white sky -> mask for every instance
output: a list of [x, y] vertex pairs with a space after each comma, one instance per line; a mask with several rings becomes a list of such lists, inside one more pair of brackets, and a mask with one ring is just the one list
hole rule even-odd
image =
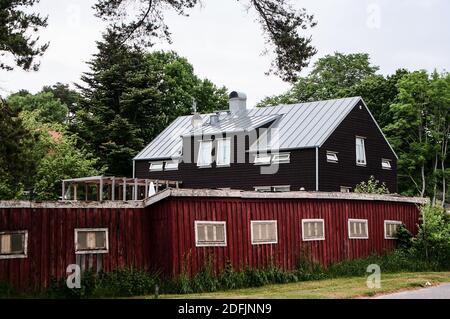
[[[380, 66], [380, 72], [384, 74], [392, 73], [398, 68], [437, 70], [450, 70], [450, 0], [291, 0], [297, 8], [304, 7], [317, 18], [318, 24], [312, 31], [313, 43], [319, 51], [313, 60], [336, 51], [347, 53], [366, 52], [370, 54], [373, 63]], [[203, 78], [208, 78], [218, 85], [225, 85], [228, 89], [247, 92], [250, 107], [266, 96], [282, 93], [290, 87], [276, 77], [264, 75], [270, 65], [271, 57], [261, 56], [264, 46], [264, 38], [252, 12], [247, 13], [243, 5], [235, 0], [202, 0], [204, 6], [195, 8], [187, 19], [169, 13], [166, 20], [172, 32], [173, 45], [160, 43], [152, 49], [171, 49], [186, 57], [193, 64], [196, 74]], [[69, 83], [79, 82], [81, 73], [88, 70], [86, 63], [96, 51], [95, 41], [100, 39], [104, 25], [94, 16], [91, 7], [95, 0], [42, 0], [36, 9], [49, 16], [49, 27], [40, 33], [42, 40], [51, 42], [50, 47], [42, 59], [39, 72], [25, 72], [18, 69], [11, 72], [0, 71], [0, 94], [5, 95], [23, 88], [35, 93], [44, 86], [58, 82]]]

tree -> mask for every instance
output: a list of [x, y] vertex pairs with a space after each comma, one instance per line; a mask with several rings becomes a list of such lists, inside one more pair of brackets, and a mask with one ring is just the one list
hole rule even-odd
[[91, 70], [81, 77], [83, 84], [77, 85], [81, 92], [80, 110], [76, 114], [71, 130], [79, 135], [83, 141], [97, 157], [101, 158], [100, 164], [108, 167], [108, 174], [119, 176], [131, 174], [131, 159], [150, 141], [178, 116], [191, 114], [193, 98], [197, 101], [199, 111], [204, 112], [227, 108], [227, 97], [225, 88], [218, 88], [208, 81], [199, 79], [194, 73], [193, 68], [186, 59], [179, 57], [175, 52], [159, 52], [147, 53], [123, 44], [115, 32], [109, 31], [102, 42], [98, 42], [98, 52], [89, 63]]
[[350, 88], [360, 83], [367, 78], [374, 77], [379, 67], [371, 65], [369, 55], [365, 53], [347, 54], [348, 55], [337, 52], [333, 55], [328, 55], [320, 59], [315, 63], [311, 72], [308, 76], [300, 78], [287, 93], [277, 96], [267, 98], [260, 102], [258, 106], [262, 106], [278, 104], [289, 104], [342, 97], [347, 95]]
[[[269, 71], [279, 76], [285, 81], [294, 82], [298, 79], [300, 71], [307, 66], [311, 57], [316, 54], [316, 50], [311, 44], [311, 37], [302, 36], [300, 32], [316, 25], [313, 16], [308, 14], [304, 9], [297, 11], [289, 4], [288, 0], [247, 0], [247, 6], [256, 12], [269, 48], [271, 48], [275, 58]], [[171, 9], [180, 15], [187, 15], [186, 11], [195, 7], [201, 0], [165, 0], [161, 1], [147, 0], [132, 1], [128, 0], [99, 0], [94, 7], [97, 16], [110, 23], [110, 28], [116, 32], [121, 39], [122, 43], [131, 42], [145, 46], [153, 45], [155, 37], [164, 38], [170, 42], [170, 32], [164, 21], [164, 13], [166, 9]]]
[[[61, 183], [63, 179], [80, 177], [101, 175], [104, 172], [105, 168], [96, 169], [98, 159], [96, 158], [84, 148], [80, 148], [76, 146], [77, 136], [69, 133], [63, 125], [56, 123], [43, 123], [39, 121], [40, 116], [39, 111], [34, 111], [23, 111], [20, 115], [25, 127], [33, 134], [34, 142], [27, 155], [29, 159], [33, 161], [34, 165], [32, 177], [27, 186], [32, 193], [31, 198], [41, 200], [55, 200], [59, 198], [61, 189]], [[29, 170], [24, 173], [29, 174]]]
[[[31, 33], [36, 33], [39, 29], [47, 26], [47, 18], [34, 13], [30, 13], [27, 7], [31, 7], [40, 1], [38, 0], [2, 0], [0, 4], [0, 56], [7, 56], [7, 61], [10, 59], [14, 60], [14, 64], [26, 70], [37, 70], [40, 64], [35, 62], [35, 56], [40, 56], [45, 52], [48, 47], [48, 43], [40, 45], [38, 36], [32, 36]], [[0, 63], [0, 69], [11, 70], [15, 67], [3, 60]]]
[[33, 162], [29, 155], [29, 149], [34, 143], [32, 136], [23, 125], [22, 121], [18, 116], [17, 112], [15, 112], [8, 106], [6, 102], [0, 99], [0, 189], [0, 199], [12, 199], [20, 196], [29, 181], [30, 176], [34, 175]]
[[50, 93], [60, 102], [66, 106], [70, 115], [73, 115], [78, 109], [79, 103], [81, 98], [79, 92], [70, 88], [68, 84], [65, 84], [58, 82], [51, 86], [44, 86], [41, 91], [43, 93]]
[[52, 92], [42, 92], [34, 95], [32, 94], [13, 94], [8, 97], [7, 102], [15, 112], [28, 111], [38, 111], [39, 115], [38, 116], [40, 122], [47, 123], [65, 123], [67, 119], [68, 107], [54, 96]]

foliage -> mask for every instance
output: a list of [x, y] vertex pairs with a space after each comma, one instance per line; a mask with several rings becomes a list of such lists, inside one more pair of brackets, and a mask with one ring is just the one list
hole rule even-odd
[[382, 183], [381, 184], [379, 180], [376, 180], [374, 176], [370, 176], [369, 180], [367, 182], [363, 181], [357, 185], [356, 184], [355, 191], [357, 193], [365, 193], [382, 194], [386, 194], [390, 193], [384, 182]]
[[82, 76], [83, 85], [78, 85], [82, 95], [79, 107], [69, 129], [78, 135], [91, 152], [102, 160], [98, 164], [108, 166], [108, 174], [119, 176], [129, 176], [132, 168], [131, 159], [143, 148], [144, 144], [151, 140], [178, 116], [190, 114], [192, 110], [192, 100], [196, 99], [200, 113], [225, 108], [227, 104], [226, 89], [217, 87], [207, 80], [202, 80], [195, 76], [192, 65], [173, 52], [162, 52], [146, 53], [121, 44], [117, 34], [110, 32], [104, 36], [104, 42], [98, 42], [98, 52], [89, 64], [92, 70]]
[[[29, 8], [35, 5], [40, 0], [2, 0], [0, 4], [0, 56], [6, 56], [14, 60], [14, 64], [26, 70], [32, 69], [37, 71], [39, 64], [34, 62], [36, 56], [42, 55], [48, 47], [48, 44], [39, 45], [39, 37], [32, 35], [40, 29], [47, 26], [47, 18], [43, 17], [38, 14], [29, 12]], [[13, 66], [5, 61], [0, 61], [0, 69], [12, 70]]]
[[7, 103], [0, 99], [0, 190], [0, 199], [10, 199], [15, 198], [21, 195], [24, 188], [28, 185], [30, 178], [35, 172], [33, 160], [29, 158], [29, 151], [35, 141], [32, 136], [24, 126], [22, 121], [18, 114], [9, 107]]
[[277, 96], [269, 97], [260, 102], [257, 106], [262, 106], [282, 104], [291, 104], [303, 102], [322, 100], [346, 96], [349, 87], [359, 84], [364, 80], [375, 75], [379, 67], [371, 65], [369, 55], [364, 53], [348, 54], [344, 54], [337, 52], [332, 55], [327, 55], [319, 59], [314, 65], [311, 72], [308, 76], [299, 78], [298, 80], [287, 93]]
[[[310, 58], [316, 54], [316, 50], [311, 44], [311, 37], [302, 36], [300, 32], [316, 26], [313, 16], [307, 13], [305, 9], [296, 10], [290, 5], [288, 0], [247, 0], [247, 7], [256, 12], [267, 42], [267, 52], [271, 49], [275, 57], [270, 72], [280, 76], [285, 81], [294, 82], [298, 77], [301, 70], [308, 65]], [[142, 46], [151, 46], [155, 41], [155, 36], [170, 41], [171, 35], [164, 19], [164, 14], [168, 8], [180, 15], [187, 16], [187, 11], [199, 4], [200, 0], [165, 0], [161, 1], [143, 0], [136, 1], [124, 0], [98, 0], [95, 6], [97, 16], [109, 22], [111, 30], [117, 33], [122, 43], [130, 42]]]
[[411, 232], [408, 230], [404, 224], [402, 224], [397, 227], [396, 231], [397, 243], [397, 248], [402, 249], [409, 249], [412, 245], [413, 236]]
[[58, 99], [56, 99], [52, 92], [41, 92], [34, 95], [30, 94], [13, 94], [8, 97], [7, 102], [15, 112], [29, 111], [27, 112], [38, 111], [37, 120], [43, 123], [57, 123], [64, 124], [66, 121], [69, 108]]

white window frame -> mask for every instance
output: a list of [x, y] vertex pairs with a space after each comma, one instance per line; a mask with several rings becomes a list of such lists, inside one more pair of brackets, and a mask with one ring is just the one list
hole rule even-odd
[[[164, 167], [164, 162], [150, 162], [149, 172], [150, 171], [163, 171]], [[160, 166], [158, 165], [162, 166], [159, 168], [155, 168], [156, 166]]]
[[[366, 219], [348, 219], [348, 238], [351, 239], [369, 239], [369, 235], [368, 220]], [[351, 236], [350, 226], [352, 222], [362, 222], [365, 224], [366, 232], [366, 236], [364, 237], [359, 237]]]
[[[195, 239], [195, 243], [196, 247], [226, 247], [227, 245], [227, 231], [226, 222], [224, 221], [206, 221], [196, 220], [195, 222], [194, 220]], [[219, 225], [223, 225], [224, 229], [224, 242], [219, 242], [213, 243], [215, 242], [205, 243], [199, 243], [198, 238], [198, 229], [197, 225], [199, 224], [208, 224]]]
[[[365, 142], [366, 138], [361, 136], [356, 136], [355, 139], [355, 145], [356, 161], [356, 165], [359, 166], [367, 166], [367, 160], [366, 153]], [[362, 141], [363, 155], [363, 161], [358, 161], [358, 146], [357, 141], [360, 140]]]
[[[250, 230], [251, 236], [251, 241], [252, 245], [272, 244], [278, 244], [278, 229], [277, 220], [251, 220], [250, 226], [251, 226]], [[255, 242], [254, 239], [254, 232], [253, 234], [255, 224], [267, 224], [267, 223], [271, 224], [275, 224], [275, 240], [273, 241], [259, 241]]]
[[275, 164], [279, 164], [290, 163], [290, 153], [277, 153], [272, 155], [272, 163]]
[[255, 191], [260, 192], [271, 192], [272, 190], [273, 189], [269, 186], [255, 186], [254, 189]]
[[255, 157], [254, 161], [254, 165], [270, 165], [271, 163], [271, 155], [269, 154], [256, 154]]
[[[108, 228], [76, 228], [74, 229], [75, 251], [76, 256], [77, 255], [90, 254], [105, 254], [109, 253], [109, 232]], [[105, 248], [103, 249], [79, 250], [78, 245], [78, 233], [80, 232], [105, 232]]]
[[339, 159], [338, 158], [338, 152], [330, 151], [326, 151], [326, 158], [328, 163], [338, 163]]
[[[302, 219], [302, 240], [305, 241], [321, 241], [325, 240], [325, 224], [324, 219]], [[305, 224], [309, 222], [322, 222], [322, 232], [323, 236], [321, 237], [309, 238], [305, 238]]]
[[384, 220], [384, 239], [389, 240], [394, 240], [398, 238], [396, 237], [388, 237], [387, 232], [387, 224], [391, 224], [402, 225], [403, 223], [402, 221], [386, 220]]
[[17, 231], [0, 231], [0, 235], [5, 235], [20, 234], [24, 235], [23, 249], [23, 253], [19, 254], [0, 254], [0, 259], [20, 259], [27, 258], [28, 254], [28, 230], [19, 230]]
[[[212, 163], [212, 155], [213, 141], [211, 140], [200, 140], [199, 143], [199, 145], [197, 157], [197, 167], [202, 168], [210, 168]], [[203, 157], [200, 155], [202, 154], [204, 145], [209, 144], [210, 146], [209, 163], [202, 163], [198, 160]]]
[[[276, 185], [278, 186], [272, 186], [271, 188], [273, 193], [274, 192], [290, 192], [291, 190], [291, 186], [289, 185]], [[288, 188], [288, 190], [276, 190], [280, 188]]]
[[178, 170], [179, 162], [178, 158], [177, 160], [167, 161], [165, 164], [164, 169], [167, 171]]
[[[340, 186], [340, 192], [343, 193], [350, 193], [352, 191], [352, 187], [346, 186]], [[343, 190], [345, 190], [343, 189], [348, 190], [344, 192]]]
[[[229, 138], [221, 138], [217, 139], [217, 145], [216, 162], [216, 166], [219, 167], [229, 167], [231, 164], [231, 139]], [[224, 150], [221, 146], [222, 143], [228, 143], [229, 147], [228, 148], [228, 162], [222, 163], [219, 162], [219, 158], [220, 160], [222, 156], [222, 153]]]
[[[381, 161], [381, 163], [382, 169], [387, 170], [391, 170], [392, 168], [392, 161], [389, 159], [384, 159], [384, 157]], [[389, 164], [386, 166], [383, 164], [385, 163]]]

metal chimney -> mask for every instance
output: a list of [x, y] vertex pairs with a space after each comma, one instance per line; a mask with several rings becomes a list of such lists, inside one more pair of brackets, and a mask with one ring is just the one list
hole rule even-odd
[[247, 98], [246, 94], [241, 92], [234, 91], [230, 93], [229, 98], [229, 109], [232, 116], [238, 116], [245, 115], [247, 111], [247, 109], [246, 102]]

